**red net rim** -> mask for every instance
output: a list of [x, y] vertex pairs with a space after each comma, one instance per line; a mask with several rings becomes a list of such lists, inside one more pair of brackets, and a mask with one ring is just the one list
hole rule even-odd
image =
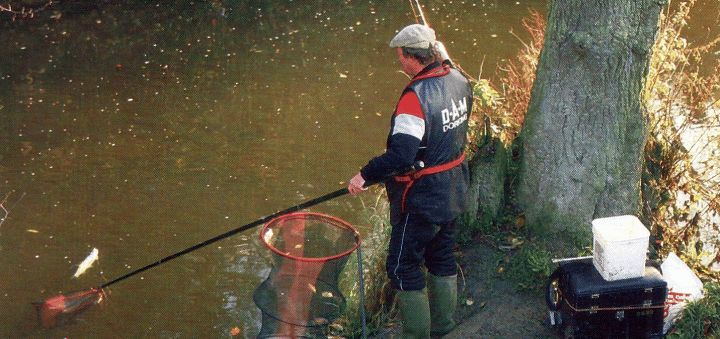
[[[352, 226], [343, 220], [323, 214], [310, 212], [297, 212], [280, 216], [266, 223], [262, 228], [259, 235], [261, 240], [270, 250], [279, 255], [293, 260], [305, 262], [324, 262], [344, 257], [350, 254], [360, 246], [361, 240], [359, 232]], [[292, 256], [279, 250], [267, 242], [263, 236], [268, 228], [279, 222], [290, 219], [295, 219], [316, 220], [329, 221], [329, 224], [339, 228], [343, 228], [347, 229], [353, 233], [355, 238], [355, 245], [347, 251], [329, 257], [311, 258]]]

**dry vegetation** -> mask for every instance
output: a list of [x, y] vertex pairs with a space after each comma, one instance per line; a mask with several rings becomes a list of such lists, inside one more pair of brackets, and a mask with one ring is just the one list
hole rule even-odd
[[710, 271], [709, 266], [720, 261], [720, 255], [717, 251], [720, 241], [718, 237], [720, 218], [720, 169], [716, 166], [720, 150], [720, 115], [717, 98], [720, 88], [720, 62], [712, 52], [720, 44], [720, 36], [689, 45], [683, 34], [691, 19], [689, 15], [695, 1], [679, 4], [677, 11], [663, 15], [645, 90], [645, 94], [650, 122], [650, 132], [645, 152], [647, 160], [643, 177], [644, 207], [643, 213], [653, 233], [658, 239], [657, 248], [661, 257], [670, 252], [675, 252], [700, 274], [717, 277], [719, 273]]

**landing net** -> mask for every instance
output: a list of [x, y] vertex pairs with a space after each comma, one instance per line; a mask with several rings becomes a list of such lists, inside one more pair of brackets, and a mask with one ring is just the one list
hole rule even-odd
[[346, 304], [345, 298], [338, 289], [338, 279], [349, 256], [360, 244], [360, 235], [353, 227], [341, 220], [326, 215], [302, 212], [285, 215], [272, 220], [263, 227], [260, 233], [261, 240], [272, 252], [273, 265], [268, 277], [255, 291], [253, 298], [263, 315], [263, 322], [259, 338], [324, 338], [329, 324], [336, 320], [343, 312]]
[[42, 303], [33, 303], [38, 313], [38, 319], [41, 325], [46, 328], [52, 328], [60, 325], [70, 320], [76, 315], [93, 305], [100, 303], [103, 297], [103, 290], [93, 289], [85, 291], [81, 291], [65, 295], [61, 295], [48, 299]]

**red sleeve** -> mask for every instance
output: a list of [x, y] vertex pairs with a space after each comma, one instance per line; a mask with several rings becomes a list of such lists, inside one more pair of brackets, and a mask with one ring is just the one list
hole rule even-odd
[[416, 94], [411, 91], [406, 91], [402, 96], [399, 102], [395, 113], [396, 115], [403, 114], [408, 114], [419, 118], [424, 119], [424, 114], [418, 98]]

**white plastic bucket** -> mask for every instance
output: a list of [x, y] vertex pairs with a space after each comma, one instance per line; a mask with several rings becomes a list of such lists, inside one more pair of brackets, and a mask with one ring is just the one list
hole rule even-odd
[[649, 231], [636, 216], [629, 215], [601, 218], [592, 220], [593, 240], [593, 263], [595, 267], [605, 280], [610, 281], [633, 278], [642, 277], [645, 270], [646, 254], [649, 242]]

